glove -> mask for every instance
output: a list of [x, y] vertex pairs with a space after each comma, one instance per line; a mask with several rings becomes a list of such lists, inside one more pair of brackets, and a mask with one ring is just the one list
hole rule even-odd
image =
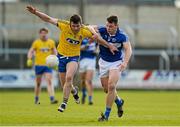
[[26, 63], [28, 67], [31, 67], [33, 63], [32, 59], [28, 59]]

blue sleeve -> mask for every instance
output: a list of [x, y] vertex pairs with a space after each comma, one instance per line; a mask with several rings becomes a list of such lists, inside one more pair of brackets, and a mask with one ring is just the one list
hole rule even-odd
[[125, 42], [129, 42], [129, 38], [127, 34], [124, 32], [122, 34], [122, 42], [124, 43]]
[[106, 30], [105, 26], [98, 26], [98, 30], [100, 34], [103, 34]]

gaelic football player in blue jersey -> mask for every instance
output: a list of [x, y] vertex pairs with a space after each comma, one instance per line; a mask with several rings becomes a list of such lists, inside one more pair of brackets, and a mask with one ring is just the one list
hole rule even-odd
[[106, 99], [106, 103], [105, 112], [101, 114], [101, 117], [97, 120], [100, 121], [107, 121], [109, 117], [113, 103], [114, 102], [116, 103], [118, 111], [118, 117], [120, 117], [123, 115], [123, 111], [122, 107], [124, 102], [124, 100], [120, 98], [117, 94], [116, 88], [118, 80], [119, 80], [120, 74], [126, 68], [132, 53], [131, 45], [127, 35], [119, 28], [118, 23], [118, 17], [113, 15], [107, 18], [106, 26], [97, 27], [99, 26], [94, 26], [95, 30], [101, 35], [101, 37], [109, 43], [117, 47], [118, 49], [119, 50], [114, 53], [116, 54], [112, 54], [108, 48], [102, 45], [99, 46], [100, 50], [100, 58], [99, 63], [100, 75], [101, 83], [104, 89], [104, 90], [107, 94]]

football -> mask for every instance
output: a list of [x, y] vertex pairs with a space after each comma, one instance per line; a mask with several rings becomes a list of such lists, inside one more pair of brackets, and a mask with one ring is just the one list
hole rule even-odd
[[57, 67], [59, 63], [58, 57], [55, 55], [50, 55], [46, 57], [46, 65], [51, 68]]

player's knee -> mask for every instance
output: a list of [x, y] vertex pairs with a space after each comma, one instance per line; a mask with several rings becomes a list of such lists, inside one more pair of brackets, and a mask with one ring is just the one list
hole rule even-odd
[[104, 85], [102, 84], [103, 89], [105, 93], [108, 93], [108, 88]]
[[41, 80], [36, 80], [37, 87], [38, 86], [40, 86], [41, 82]]
[[67, 75], [66, 78], [66, 82], [71, 82], [73, 78], [71, 77], [73, 76]]
[[49, 84], [50, 86], [52, 81], [51, 78], [47, 78], [46, 81], [48, 82], [48, 86]]
[[48, 83], [49, 86], [53, 85], [52, 84], [51, 80], [49, 80]]
[[86, 84], [92, 84], [92, 81], [90, 80], [86, 80]]
[[36, 83], [37, 87], [40, 87], [40, 84], [42, 83], [38, 82], [37, 81], [37, 85]]
[[108, 89], [110, 92], [115, 91], [115, 86], [114, 85], [110, 85], [109, 84]]

